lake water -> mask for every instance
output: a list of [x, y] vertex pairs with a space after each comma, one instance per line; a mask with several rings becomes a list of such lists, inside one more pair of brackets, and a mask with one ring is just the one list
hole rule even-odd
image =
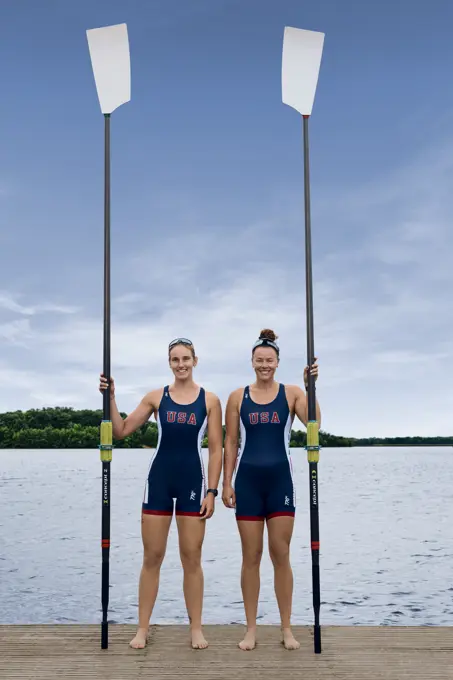
[[[321, 624], [348, 625], [453, 625], [453, 447], [435, 448], [380, 448], [322, 449], [319, 467], [319, 487], [321, 554]], [[0, 450], [0, 623], [98, 623], [101, 617], [100, 578], [101, 464], [97, 450]], [[151, 450], [116, 450], [112, 462], [110, 583], [109, 619], [113, 622], [136, 623], [138, 607], [137, 586], [142, 557], [140, 530], [140, 509]], [[208, 523], [203, 555], [205, 578], [204, 623], [244, 623], [240, 579], [240, 544], [233, 512], [217, 502], [215, 515]], [[305, 449], [292, 449], [297, 493], [297, 513], [291, 553], [294, 576], [293, 623], [312, 624], [311, 562], [309, 524], [308, 467]], [[187, 623], [175, 523], [173, 522], [161, 575], [160, 589], [152, 623]], [[273, 590], [272, 566], [266, 551], [263, 555], [259, 612], [259, 623], [279, 623], [278, 611]]]

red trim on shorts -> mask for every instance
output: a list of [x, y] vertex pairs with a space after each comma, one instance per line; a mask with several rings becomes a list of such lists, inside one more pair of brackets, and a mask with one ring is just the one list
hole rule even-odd
[[265, 517], [263, 516], [236, 516], [236, 520], [239, 521], [264, 521]]
[[190, 512], [176, 511], [176, 513], [174, 513], [178, 516], [184, 516], [201, 517], [200, 512]]
[[171, 516], [173, 515], [173, 511], [162, 511], [158, 510], [142, 509], [143, 514], [153, 515], [162, 516]]
[[268, 520], [275, 517], [288, 516], [293, 517], [295, 516], [295, 512], [287, 511], [283, 512], [278, 512], [267, 515], [266, 519]]

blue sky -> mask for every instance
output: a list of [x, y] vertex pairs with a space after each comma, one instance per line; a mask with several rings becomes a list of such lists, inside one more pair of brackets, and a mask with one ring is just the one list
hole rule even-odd
[[327, 33], [310, 130], [315, 328], [315, 346], [320, 365], [318, 389], [325, 431], [356, 436], [452, 434], [453, 393], [449, 378], [453, 353], [451, 313], [453, 186], [453, 89], [450, 85], [453, 50], [449, 33], [453, 12], [450, 2], [400, 2], [227, 0], [30, 2], [3, 1], [0, 47], [2, 110], [0, 133], [0, 411], [59, 405], [101, 408], [97, 385], [102, 363], [103, 126], [86, 41], [86, 29], [123, 22], [128, 24], [132, 72], [132, 100], [112, 115], [112, 363], [120, 410], [131, 411], [146, 391], [171, 380], [166, 358], [167, 341], [178, 335], [193, 337], [200, 360], [195, 379], [219, 395], [224, 405], [230, 391], [253, 380], [249, 351], [262, 326], [276, 329], [282, 349], [279, 380], [299, 384], [306, 359], [302, 143], [300, 115], [281, 103], [281, 48], [285, 24]]

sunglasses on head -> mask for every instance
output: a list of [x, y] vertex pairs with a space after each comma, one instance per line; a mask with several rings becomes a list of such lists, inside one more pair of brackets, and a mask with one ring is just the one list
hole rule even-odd
[[186, 338], [177, 338], [170, 342], [168, 349], [170, 349], [174, 346], [178, 344], [182, 344], [190, 346], [194, 346], [193, 345], [192, 341]]

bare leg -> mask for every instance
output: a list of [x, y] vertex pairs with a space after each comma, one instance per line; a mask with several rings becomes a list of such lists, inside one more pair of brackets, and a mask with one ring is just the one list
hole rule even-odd
[[290, 650], [299, 648], [300, 644], [295, 639], [292, 634], [290, 622], [291, 618], [293, 586], [293, 575], [289, 560], [290, 546], [294, 523], [294, 518], [285, 516], [271, 518], [267, 523], [269, 542], [269, 552], [274, 568], [274, 585], [281, 618], [281, 623], [283, 640], [282, 641], [286, 649]]
[[178, 515], [177, 521], [179, 540], [180, 555], [184, 573], [183, 586], [185, 600], [190, 623], [192, 648], [203, 649], [209, 646], [203, 635], [201, 622], [203, 601], [204, 579], [201, 563], [201, 553], [205, 532], [206, 522], [197, 517]]
[[264, 521], [252, 521], [240, 520], [237, 522], [241, 540], [243, 557], [241, 575], [241, 585], [243, 596], [247, 626], [247, 631], [243, 640], [239, 643], [239, 647], [243, 650], [253, 650], [256, 644], [256, 622], [260, 584], [260, 565], [263, 548], [263, 543]]
[[130, 643], [131, 647], [138, 649], [145, 647], [148, 633], [149, 623], [157, 595], [159, 583], [160, 569], [165, 553], [170, 525], [172, 520], [172, 516], [142, 514], [142, 538], [144, 549], [144, 555], [139, 584], [139, 620], [137, 633]]

